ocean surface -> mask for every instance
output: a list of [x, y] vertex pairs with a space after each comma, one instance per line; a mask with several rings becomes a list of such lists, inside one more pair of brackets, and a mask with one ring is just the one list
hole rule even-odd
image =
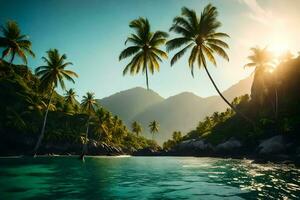
[[216, 199], [300, 199], [300, 169], [292, 166], [269, 164], [253, 164], [248, 160], [243, 160], [208, 158], [180, 157], [86, 157], [85, 162], [81, 162], [77, 157], [40, 157], [36, 158], [0, 158], [0, 200], [35, 199], [129, 199], [201, 199], [205, 200]]

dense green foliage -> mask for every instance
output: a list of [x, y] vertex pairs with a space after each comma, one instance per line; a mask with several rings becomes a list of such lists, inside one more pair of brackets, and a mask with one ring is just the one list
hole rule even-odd
[[[236, 108], [240, 110], [255, 121], [256, 127], [252, 126], [248, 123], [240, 116], [235, 114], [232, 109], [228, 109], [224, 112], [220, 113], [216, 112], [199, 123], [195, 130], [191, 131], [184, 136], [181, 140], [196, 139], [205, 139], [213, 144], [218, 144], [227, 140], [233, 137], [239, 140], [248, 146], [257, 145], [260, 140], [276, 135], [282, 134], [296, 142], [300, 139], [298, 131], [300, 127], [300, 119], [299, 115], [300, 109], [300, 95], [299, 91], [300, 81], [300, 55], [296, 58], [292, 58], [286, 59], [279, 64], [272, 72], [265, 70], [254, 71], [260, 75], [260, 79], [254, 79], [251, 98], [247, 95], [242, 96], [234, 99], [232, 103]], [[170, 149], [178, 143], [174, 138], [164, 143], [164, 149]], [[279, 105], [276, 106], [277, 100]]]
[[[171, 66], [187, 52], [191, 49], [188, 64], [193, 75], [195, 61], [199, 68], [203, 67], [217, 92], [230, 108], [220, 113], [216, 112], [199, 123], [196, 129], [182, 136], [180, 132], [174, 132], [173, 137], [164, 144], [164, 149], [170, 149], [183, 140], [194, 138], [203, 138], [214, 144], [219, 143], [233, 137], [238, 139], [250, 145], [255, 144], [261, 139], [278, 134], [282, 134], [299, 139], [300, 117], [299, 118], [300, 104], [299, 86], [300, 82], [300, 57], [294, 58], [288, 53], [275, 60], [267, 49], [251, 48], [252, 54], [248, 57], [250, 61], [245, 67], [254, 67], [254, 79], [251, 91], [251, 96], [247, 95], [235, 98], [231, 104], [219, 90], [208, 70], [208, 62], [216, 65], [215, 54], [229, 61], [228, 55], [224, 49], [230, 48], [223, 39], [229, 37], [226, 33], [219, 32], [222, 23], [217, 19], [218, 14], [217, 8], [208, 3], [199, 16], [194, 10], [183, 7], [180, 16], [175, 17], [170, 31], [174, 32], [180, 36], [170, 40], [166, 43], [167, 33], [161, 31], [151, 32], [149, 21], [145, 18], [141, 18], [131, 21], [129, 25], [135, 32], [128, 37], [125, 43], [129, 42], [133, 45], [123, 50], [119, 56], [119, 60], [132, 57], [131, 62], [124, 68], [123, 74], [127, 73], [136, 74], [141, 72], [146, 74], [146, 83], [149, 90], [148, 77], [148, 72], [153, 73], [158, 70], [163, 58], [167, 58], [167, 53], [160, 49], [165, 43], [168, 51], [184, 47], [171, 58]], [[70, 65], [65, 54], [59, 54], [58, 50], [54, 49], [47, 50], [47, 57], [42, 57], [46, 65], [36, 68], [34, 75], [26, 65], [13, 65], [14, 57], [18, 56], [27, 64], [26, 53], [34, 57], [28, 37], [22, 34], [16, 22], [9, 21], [6, 25], [1, 27], [0, 47], [2, 51], [0, 62], [0, 85], [1, 91], [0, 115], [1, 152], [13, 153], [18, 152], [31, 151], [36, 140], [35, 152], [38, 148], [41, 141], [44, 147], [54, 144], [56, 147], [77, 144], [85, 147], [89, 144], [100, 142], [119, 147], [127, 151], [148, 147], [158, 149], [157, 144], [152, 140], [148, 140], [140, 136], [143, 127], [138, 123], [133, 121], [132, 132], [128, 130], [123, 121], [98, 105], [93, 93], [87, 93], [83, 98], [81, 104], [77, 103], [75, 90], [71, 89], [67, 90], [64, 97], [58, 94], [55, 90], [59, 86], [66, 91], [64, 80], [75, 82], [73, 78], [78, 77], [76, 73], [65, 68]], [[155, 120], [148, 125], [153, 136], [159, 131], [159, 123]], [[275, 62], [280, 62], [274, 70]], [[41, 133], [37, 141], [39, 131]]]
[[[40, 81], [36, 75], [32, 74], [31, 70], [27, 66], [21, 65], [11, 65], [3, 60], [0, 60], [0, 87], [2, 91], [0, 95], [1, 102], [0, 107], [1, 117], [0, 115], [1, 154], [31, 152], [38, 137], [42, 124], [43, 116], [47, 106], [45, 102], [48, 102], [49, 98], [48, 92], [41, 92], [40, 87]], [[45, 152], [44, 150], [45, 146], [53, 144], [58, 146], [71, 145], [81, 145], [84, 141], [87, 120], [88, 116], [81, 107], [76, 100], [73, 92], [68, 91], [66, 97], [63, 97], [54, 91], [53, 97], [51, 102], [44, 139], [41, 148], [41, 152]], [[99, 142], [106, 142], [107, 144], [121, 147], [125, 150], [139, 149], [151, 146], [156, 147], [156, 143], [130, 132], [120, 119], [104, 109], [100, 107], [95, 109], [95, 113], [91, 118], [89, 133], [89, 140], [93, 140]]]
[[172, 138], [173, 139], [170, 139], [163, 143], [163, 149], [166, 150], [170, 150], [180, 142], [181, 142], [183, 138], [181, 132], [179, 131], [175, 131], [174, 133], [173, 131]]

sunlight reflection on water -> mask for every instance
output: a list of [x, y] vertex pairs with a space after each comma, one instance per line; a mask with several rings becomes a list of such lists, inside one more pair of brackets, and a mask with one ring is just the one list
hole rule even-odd
[[300, 170], [292, 166], [269, 164], [252, 164], [250, 160], [219, 159], [213, 158], [171, 157], [87, 157], [85, 163], [81, 163], [76, 157], [64, 157], [46, 158], [26, 158], [6, 158], [0, 159], [0, 199], [55, 199], [65, 197], [62, 199], [299, 199], [300, 193]]

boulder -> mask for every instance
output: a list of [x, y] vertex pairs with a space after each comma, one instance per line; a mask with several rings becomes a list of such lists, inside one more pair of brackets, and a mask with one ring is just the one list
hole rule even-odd
[[88, 146], [88, 154], [95, 155], [119, 155], [124, 153], [120, 147], [110, 145], [104, 142], [99, 142], [92, 140], [90, 140]]
[[230, 152], [234, 151], [238, 149], [243, 146], [242, 145], [241, 142], [237, 140], [234, 138], [230, 138], [230, 139], [222, 143], [217, 145], [216, 148], [216, 152]]
[[278, 135], [262, 141], [259, 145], [258, 148], [258, 153], [261, 155], [271, 155], [284, 153], [286, 151], [287, 145], [282, 135]]
[[191, 140], [187, 140], [183, 141], [176, 145], [172, 151], [176, 154], [176, 153], [182, 155], [200, 155], [212, 152], [214, 148], [213, 147], [212, 145], [204, 140], [200, 139], [201, 140], [192, 139]]

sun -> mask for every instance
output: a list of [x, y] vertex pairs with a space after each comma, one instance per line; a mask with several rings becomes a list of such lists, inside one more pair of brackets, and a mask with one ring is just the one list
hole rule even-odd
[[290, 34], [287, 30], [286, 25], [283, 20], [278, 20], [280, 21], [275, 22], [271, 25], [271, 29], [267, 37], [268, 49], [277, 57], [288, 51], [291, 43], [290, 36]]
[[285, 42], [281, 42], [283, 43], [271, 43], [268, 47], [271, 52], [274, 53], [275, 56], [279, 56], [286, 52], [286, 50], [287, 52], [289, 48], [287, 43]]

